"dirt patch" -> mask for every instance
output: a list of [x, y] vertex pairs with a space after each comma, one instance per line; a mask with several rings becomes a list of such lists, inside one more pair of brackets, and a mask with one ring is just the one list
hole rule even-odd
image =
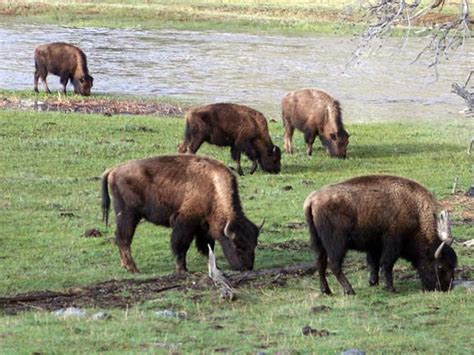
[[288, 240], [288, 241], [277, 243], [265, 244], [267, 243], [259, 243], [258, 248], [261, 249], [267, 250], [288, 251], [288, 250], [293, 251], [305, 251], [309, 250], [310, 247], [308, 242], [304, 241], [296, 240]]
[[448, 210], [453, 220], [453, 225], [460, 224], [474, 224], [474, 197], [471, 197], [465, 194], [455, 194], [440, 201], [441, 206]]
[[185, 110], [184, 108], [174, 105], [165, 103], [125, 100], [88, 99], [56, 98], [49, 98], [45, 100], [24, 99], [7, 97], [0, 97], [0, 109], [31, 110], [45, 112], [71, 112], [91, 114], [101, 114], [109, 116], [118, 114], [139, 115], [178, 116], [182, 116]]
[[[22, 311], [33, 310], [49, 311], [69, 307], [76, 307], [125, 308], [157, 297], [160, 292], [175, 291], [185, 292], [193, 290], [207, 290], [214, 287], [212, 282], [204, 273], [194, 273], [192, 274], [174, 274], [142, 280], [129, 279], [121, 280], [112, 280], [83, 287], [71, 288], [62, 292], [54, 292], [45, 290], [32, 292], [8, 297], [0, 297], [0, 313], [15, 314]], [[299, 264], [281, 268], [263, 269], [254, 271], [240, 272], [228, 272], [227, 278], [234, 288], [256, 280], [263, 284], [273, 284], [275, 279], [281, 280], [292, 277], [315, 273], [315, 268], [313, 264]]]

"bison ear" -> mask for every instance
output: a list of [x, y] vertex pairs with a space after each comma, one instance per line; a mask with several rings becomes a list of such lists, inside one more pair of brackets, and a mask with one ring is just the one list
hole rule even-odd
[[331, 140], [336, 141], [336, 134], [335, 133], [331, 133], [330, 136]]

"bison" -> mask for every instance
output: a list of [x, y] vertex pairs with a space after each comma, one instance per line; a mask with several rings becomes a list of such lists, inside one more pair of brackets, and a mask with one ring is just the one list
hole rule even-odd
[[171, 247], [176, 259], [176, 272], [186, 272], [186, 254], [194, 237], [198, 251], [208, 256], [208, 244], [214, 249], [215, 240], [219, 242], [232, 270], [251, 270], [253, 267], [258, 235], [262, 226], [258, 227], [245, 216], [241, 205], [236, 178], [230, 169], [217, 161], [205, 157], [189, 155], [169, 155], [128, 162], [105, 171], [102, 178], [102, 208], [104, 220], [107, 225], [110, 205], [109, 186], [111, 190], [116, 217], [116, 243], [119, 249], [122, 267], [131, 272], [139, 272], [131, 254], [131, 245], [136, 226], [142, 218], [154, 224], [172, 228]]
[[49, 72], [60, 77], [60, 82], [63, 86], [63, 93], [66, 94], [66, 87], [69, 80], [74, 84], [74, 93], [89, 96], [93, 85], [93, 77], [89, 75], [86, 56], [79, 48], [70, 44], [59, 42], [41, 45], [36, 48], [34, 56], [35, 62], [34, 87], [34, 91], [38, 94], [38, 78], [42, 79], [46, 93], [50, 93], [46, 78]]
[[317, 89], [302, 89], [302, 90], [291, 92], [284, 96], [281, 103], [282, 107], [282, 118], [285, 130], [284, 137], [284, 144], [286, 153], [293, 154], [292, 139], [295, 128], [304, 132], [304, 138], [307, 145], [307, 154], [312, 155], [314, 141], [317, 135], [329, 155], [333, 157], [345, 158], [349, 139], [349, 135], [343, 125], [340, 103], [324, 91]]
[[411, 262], [418, 272], [424, 290], [439, 290], [446, 291], [450, 289], [457, 261], [457, 256], [451, 247], [452, 239], [447, 212], [443, 211], [438, 218], [436, 214], [437, 203], [429, 191], [414, 181], [400, 177], [380, 175], [371, 175], [353, 178], [337, 184], [329, 185], [309, 195], [304, 203], [304, 210], [319, 273], [321, 293], [332, 294], [326, 279], [326, 269], [328, 261], [331, 269], [346, 294], [354, 294], [354, 290], [342, 271], [342, 265], [346, 252], [350, 249], [367, 253], [367, 261], [370, 273], [369, 285], [378, 285], [380, 267], [384, 276], [386, 289], [394, 293], [392, 270], [397, 259], [401, 257]]
[[241, 105], [226, 103], [219, 103], [188, 109], [185, 116], [186, 124], [184, 141], [178, 148], [178, 153], [196, 153], [203, 142], [207, 142], [218, 146], [231, 146], [231, 158], [236, 162], [238, 175], [244, 175], [240, 163], [241, 153], [245, 153], [252, 162], [251, 175], [255, 172], [258, 162], [264, 171], [272, 173], [279, 173], [281, 168], [281, 153], [280, 148], [273, 144], [269, 134], [267, 122], [263, 114], [251, 108]]

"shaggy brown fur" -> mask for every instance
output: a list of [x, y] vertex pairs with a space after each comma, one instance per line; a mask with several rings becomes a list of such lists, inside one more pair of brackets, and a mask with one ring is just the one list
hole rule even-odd
[[295, 128], [303, 132], [305, 141], [307, 145], [307, 154], [312, 155], [314, 139], [318, 136], [329, 155], [334, 157], [345, 158], [346, 154], [349, 136], [343, 126], [341, 110], [339, 102], [323, 91], [318, 89], [302, 89], [302, 90], [291, 92], [285, 95], [282, 100], [282, 117], [285, 130], [284, 142], [285, 146], [285, 151], [290, 154], [293, 154], [292, 139]]
[[342, 272], [342, 262], [348, 249], [366, 252], [370, 274], [369, 283], [373, 285], [378, 284], [379, 268], [382, 269], [387, 289], [394, 292], [392, 270], [397, 259], [401, 257], [411, 262], [417, 270], [425, 290], [441, 289], [445, 291], [450, 288], [456, 264], [456, 254], [448, 245], [444, 246], [440, 258], [435, 260], [435, 251], [441, 243], [438, 232], [436, 211], [437, 204], [430, 192], [414, 181], [395, 176], [373, 175], [353, 178], [337, 184], [327, 186], [309, 195], [303, 205], [319, 272], [321, 292], [331, 294], [326, 278], [327, 262], [346, 294], [354, 294], [352, 287]]
[[178, 148], [179, 153], [196, 153], [203, 142], [207, 142], [219, 146], [230, 146], [232, 159], [236, 161], [238, 174], [244, 175], [240, 164], [241, 153], [245, 153], [252, 162], [251, 174], [257, 169], [257, 160], [263, 170], [272, 173], [280, 172], [281, 153], [279, 148], [273, 144], [269, 134], [267, 122], [263, 114], [251, 108], [241, 105], [226, 103], [220, 103], [189, 109], [185, 116], [186, 124], [184, 141]]
[[66, 87], [69, 80], [74, 84], [74, 93], [89, 96], [93, 85], [93, 77], [89, 75], [86, 56], [80, 49], [70, 44], [59, 42], [47, 44], [41, 45], [36, 48], [34, 56], [35, 60], [34, 91], [38, 93], [38, 81], [40, 77], [43, 82], [44, 86], [46, 92], [50, 93], [46, 79], [49, 72], [60, 77], [60, 81], [63, 86], [63, 93], [66, 94]]
[[102, 176], [102, 201], [104, 218], [107, 224], [110, 201], [108, 191], [110, 185], [116, 217], [116, 242], [119, 248], [122, 266], [132, 272], [139, 272], [132, 257], [130, 247], [136, 226], [142, 218], [157, 225], [172, 227], [171, 246], [176, 259], [176, 268], [178, 272], [186, 270], [186, 253], [195, 236], [197, 249], [204, 255], [208, 255], [207, 243], [213, 248], [215, 241], [219, 241], [231, 267], [236, 270], [252, 269], [259, 230], [244, 214], [241, 206], [236, 178], [226, 166], [212, 159], [193, 155], [172, 155], [132, 161], [107, 170]]

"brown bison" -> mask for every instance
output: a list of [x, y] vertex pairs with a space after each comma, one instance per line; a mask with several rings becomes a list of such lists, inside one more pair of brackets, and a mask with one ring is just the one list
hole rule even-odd
[[289, 154], [293, 154], [292, 139], [295, 127], [304, 133], [304, 138], [307, 145], [307, 154], [312, 155], [314, 139], [318, 136], [329, 155], [333, 157], [345, 158], [349, 139], [349, 135], [344, 128], [342, 120], [341, 108], [339, 102], [323, 91], [318, 89], [302, 89], [302, 90], [291, 92], [285, 95], [282, 100], [282, 117], [285, 130], [284, 139], [285, 151]]
[[241, 153], [245, 153], [252, 162], [251, 174], [255, 172], [258, 162], [264, 171], [272, 173], [279, 173], [281, 168], [281, 150], [273, 144], [269, 134], [267, 122], [263, 114], [251, 108], [241, 105], [226, 103], [220, 103], [189, 109], [185, 116], [186, 124], [184, 141], [178, 148], [178, 153], [196, 153], [204, 141], [219, 146], [231, 146], [231, 158], [236, 162], [238, 175], [243, 175], [240, 161]]
[[60, 77], [60, 82], [63, 86], [63, 93], [66, 94], [66, 87], [69, 80], [74, 84], [74, 93], [89, 96], [93, 85], [93, 77], [89, 75], [86, 57], [84, 53], [78, 48], [70, 44], [59, 42], [41, 45], [36, 48], [34, 57], [35, 59], [34, 92], [38, 93], [38, 78], [42, 79], [46, 93], [50, 93], [46, 78], [49, 72]]
[[326, 269], [328, 261], [331, 269], [344, 290], [345, 294], [354, 294], [354, 290], [342, 271], [342, 265], [345, 254], [349, 249], [366, 252], [370, 274], [369, 285], [378, 285], [380, 267], [384, 276], [386, 288], [394, 293], [392, 270], [397, 259], [401, 257], [411, 262], [418, 271], [424, 290], [449, 290], [453, 279], [457, 258], [453, 249], [449, 246], [452, 242], [448, 216], [444, 210], [437, 219], [436, 210], [437, 204], [430, 192], [416, 182], [396, 176], [373, 175], [353, 178], [337, 184], [329, 185], [309, 195], [304, 204], [304, 210], [319, 273], [321, 293], [332, 294], [326, 279]]
[[104, 219], [107, 224], [110, 205], [110, 199], [108, 189], [110, 185], [116, 217], [116, 243], [119, 248], [122, 266], [132, 273], [139, 271], [132, 257], [130, 248], [136, 226], [142, 218], [152, 223], [172, 228], [171, 247], [176, 259], [176, 268], [178, 272], [186, 271], [186, 254], [193, 239], [196, 238], [196, 247], [203, 255], [208, 255], [208, 244], [213, 248], [216, 240], [220, 242], [223, 252], [233, 270], [251, 270], [254, 264], [255, 250], [260, 229], [245, 216], [241, 204], [235, 175], [224, 165], [212, 159], [191, 155], [172, 155], [132, 161], [107, 170], [102, 176], [102, 207]]

